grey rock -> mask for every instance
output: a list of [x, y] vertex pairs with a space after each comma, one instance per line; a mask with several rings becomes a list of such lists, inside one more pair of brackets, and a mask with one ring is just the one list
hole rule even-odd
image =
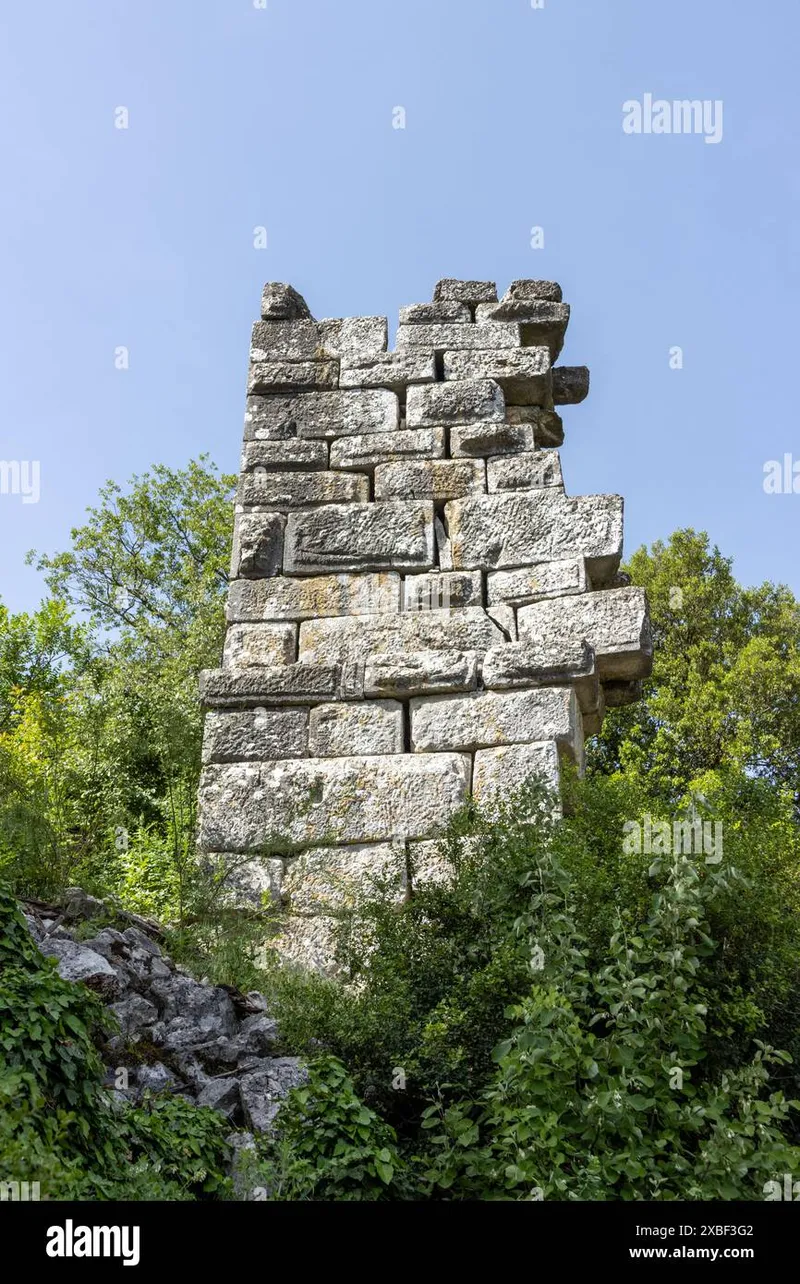
[[261, 315], [264, 319], [275, 320], [297, 320], [312, 319], [308, 306], [303, 298], [292, 286], [282, 283], [271, 282], [266, 284], [263, 289], [261, 304]]
[[241, 1107], [241, 1100], [239, 1082], [234, 1078], [212, 1079], [203, 1088], [197, 1098], [197, 1105], [211, 1108], [223, 1114], [228, 1118], [233, 1118]]
[[388, 344], [388, 325], [386, 317], [353, 317], [347, 318], [322, 320], [319, 324], [320, 339], [327, 354], [345, 361], [359, 360], [368, 360], [386, 352]]
[[176, 1091], [180, 1086], [180, 1081], [176, 1075], [160, 1062], [156, 1062], [150, 1065], [140, 1065], [136, 1071], [136, 1082], [140, 1099], [146, 1092], [155, 1095], [169, 1091]]
[[40, 944], [39, 948], [44, 955], [56, 959], [58, 973], [65, 981], [82, 982], [101, 995], [108, 996], [115, 994], [119, 988], [117, 975], [108, 960], [87, 946], [68, 939], [56, 939], [47, 936]]
[[131, 994], [124, 999], [110, 1006], [110, 1010], [116, 1017], [119, 1022], [121, 1034], [126, 1037], [135, 1036], [148, 1027], [153, 1025], [158, 1018], [158, 1012], [155, 1006], [139, 994]]
[[586, 593], [590, 587], [586, 573], [585, 561], [582, 556], [546, 562], [510, 571], [498, 571], [487, 576], [487, 602], [491, 605], [505, 603], [515, 606], [523, 606], [539, 600], [571, 594]]
[[246, 1124], [254, 1133], [269, 1132], [283, 1100], [291, 1089], [302, 1085], [307, 1080], [307, 1071], [298, 1058], [278, 1058], [266, 1067], [243, 1077], [239, 1085]]
[[553, 401], [555, 405], [577, 404], [583, 401], [588, 396], [590, 383], [590, 373], [587, 367], [555, 367], [553, 371]]
[[480, 808], [491, 815], [515, 792], [536, 779], [552, 792], [556, 811], [559, 811], [558, 797], [560, 780], [558, 747], [554, 739], [543, 742], [512, 745], [480, 750], [475, 755], [473, 795]]
[[546, 635], [551, 639], [557, 638], [566, 646], [577, 638], [585, 639], [595, 652], [598, 673], [602, 682], [609, 679], [628, 681], [648, 676], [652, 666], [652, 636], [646, 596], [642, 588], [629, 587], [558, 598], [545, 603], [539, 602], [521, 608], [518, 614], [520, 640], [535, 642]]
[[411, 701], [411, 740], [414, 752], [425, 753], [451, 751], [469, 752], [499, 745], [552, 739], [577, 753], [583, 745], [582, 727], [575, 694], [570, 687], [551, 687], [520, 691], [502, 692], [485, 691], [451, 696], [447, 695], [418, 698]]
[[562, 288], [557, 282], [531, 279], [517, 279], [512, 282], [504, 296], [504, 300], [545, 300], [556, 303], [561, 303], [563, 298]]
[[519, 348], [521, 344], [520, 327], [512, 322], [495, 322], [487, 321], [480, 325], [446, 324], [426, 324], [400, 325], [397, 332], [397, 352], [420, 348], [439, 352], [458, 350]]
[[235, 518], [232, 567], [233, 576], [258, 578], [271, 577], [280, 573], [283, 559], [284, 535], [286, 520], [281, 513], [250, 513], [237, 513]]
[[263, 667], [241, 670], [211, 670], [201, 672], [200, 679], [201, 698], [211, 708], [252, 708], [268, 704], [313, 704], [319, 701], [342, 698], [342, 674], [340, 666], [300, 662], [273, 669]]
[[420, 651], [434, 650], [453, 651], [484, 651], [503, 642], [505, 636], [497, 625], [481, 607], [469, 607], [456, 611], [442, 609], [400, 613], [396, 615], [345, 617], [304, 621], [300, 628], [299, 653], [301, 660], [307, 663], [330, 664], [368, 660], [380, 655], [388, 655], [395, 659]]
[[470, 281], [447, 278], [437, 281], [434, 292], [434, 301], [455, 301], [473, 305], [488, 302], [496, 302], [498, 297], [496, 283], [489, 281]]
[[556, 412], [539, 407], [508, 405], [506, 411], [506, 417], [509, 424], [530, 426], [533, 431], [535, 448], [557, 447], [563, 444], [564, 438], [563, 422]]
[[399, 426], [399, 404], [397, 395], [393, 391], [356, 389], [349, 391], [310, 392], [297, 396], [252, 396], [248, 398], [245, 419], [245, 440], [285, 440], [298, 437], [306, 439], [333, 439], [339, 436], [361, 435], [376, 432], [392, 432]]
[[404, 611], [426, 611], [440, 609], [450, 610], [483, 605], [483, 578], [480, 571], [460, 572], [441, 572], [433, 571], [419, 575], [407, 576], [403, 580], [401, 605]]
[[325, 353], [322, 347], [318, 326], [310, 320], [263, 320], [255, 323], [252, 328], [250, 362], [297, 361], [322, 359], [333, 354]]

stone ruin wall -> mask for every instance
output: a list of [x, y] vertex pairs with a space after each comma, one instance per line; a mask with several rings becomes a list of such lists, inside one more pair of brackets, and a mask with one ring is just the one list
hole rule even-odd
[[598, 730], [607, 707], [633, 701], [652, 661], [646, 596], [619, 576], [624, 506], [619, 495], [566, 496], [557, 448], [564, 439], [557, 407], [585, 399], [590, 377], [585, 367], [556, 366], [570, 314], [558, 284], [516, 280], [500, 300], [493, 282], [442, 280], [431, 302], [401, 308], [395, 351], [388, 351], [387, 319], [379, 316], [314, 321], [303, 298], [288, 285], [267, 284], [253, 330], [223, 660], [201, 678], [206, 715], [200, 800], [200, 849], [236, 871], [237, 886], [255, 895], [268, 888], [290, 913], [284, 947], [289, 955], [323, 968], [328, 960], [331, 905], [341, 904], [372, 872], [396, 878], [399, 895], [436, 870], [433, 836], [471, 794], [485, 808], [535, 773], [557, 790], [561, 761], [582, 765], [584, 739]]

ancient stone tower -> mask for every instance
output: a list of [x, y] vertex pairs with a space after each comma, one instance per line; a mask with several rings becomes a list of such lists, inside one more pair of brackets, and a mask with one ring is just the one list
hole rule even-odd
[[442, 280], [431, 302], [402, 308], [395, 351], [389, 353], [385, 317], [314, 320], [304, 300], [288, 285], [268, 284], [253, 332], [223, 666], [202, 676], [207, 712], [201, 790], [200, 849], [227, 862], [241, 885], [271, 889], [293, 913], [287, 948], [306, 961], [325, 963], [329, 909], [372, 872], [397, 876], [399, 886], [431, 873], [433, 836], [471, 793], [484, 806], [535, 773], [558, 789], [560, 761], [582, 762], [584, 739], [598, 730], [606, 707], [636, 699], [638, 679], [649, 672], [651, 651], [645, 594], [619, 581], [624, 505], [617, 495], [566, 496], [557, 449], [564, 435], [556, 406], [583, 401], [588, 391], [588, 370], [554, 365], [562, 347], [570, 311], [554, 282], [515, 281], [501, 300], [490, 282]]

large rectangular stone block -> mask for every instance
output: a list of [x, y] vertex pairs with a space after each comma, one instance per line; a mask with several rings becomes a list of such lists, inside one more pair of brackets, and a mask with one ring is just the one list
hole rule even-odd
[[437, 502], [464, 497], [468, 495], [486, 492], [486, 468], [483, 460], [443, 460], [385, 463], [375, 468], [375, 501], [428, 499]]
[[456, 301], [443, 301], [416, 304], [401, 307], [399, 311], [399, 325], [419, 324], [464, 323], [471, 323], [472, 317], [470, 309], [467, 304]]
[[370, 493], [369, 478], [363, 475], [330, 471], [317, 471], [309, 472], [291, 471], [275, 472], [258, 471], [243, 474], [239, 482], [237, 498], [241, 504], [283, 510], [311, 507], [326, 504], [368, 502]]
[[510, 571], [498, 571], [487, 576], [487, 601], [490, 605], [505, 603], [515, 606], [523, 606], [542, 599], [587, 592], [591, 587], [587, 579], [585, 561], [582, 557], [548, 561]]
[[226, 634], [223, 657], [223, 666], [229, 668], [243, 668], [292, 664], [296, 661], [297, 643], [297, 623], [253, 623], [229, 625]]
[[398, 326], [396, 343], [398, 352], [414, 348], [432, 349], [437, 352], [491, 348], [496, 349], [517, 348], [521, 346], [520, 327], [514, 324], [486, 323], [481, 326], [441, 323], [402, 325]]
[[309, 722], [309, 754], [313, 757], [342, 757], [368, 755], [399, 754], [404, 752], [404, 722], [402, 705], [394, 700], [368, 700], [349, 704], [339, 703], [323, 704], [311, 710]]
[[388, 326], [386, 317], [352, 317], [348, 318], [326, 319], [318, 323], [320, 339], [327, 355], [346, 361], [359, 360], [366, 360], [386, 352], [388, 344]]
[[438, 281], [434, 291], [434, 301], [457, 301], [474, 306], [485, 302], [496, 302], [498, 297], [496, 283], [491, 281], [480, 281], [446, 278]]
[[523, 405], [548, 405], [551, 397], [552, 380], [550, 355], [546, 346], [516, 349], [464, 351], [449, 351], [444, 354], [444, 376], [446, 381], [485, 378], [496, 380], [502, 386], [507, 402]]
[[235, 581], [230, 585], [227, 616], [230, 622], [243, 622], [269, 620], [301, 620], [332, 616], [357, 615], [400, 611], [401, 578], [398, 573], [346, 574], [296, 578], [284, 576], [258, 581]]
[[379, 654], [390, 654], [396, 659], [421, 650], [484, 651], [505, 641], [504, 633], [481, 607], [470, 607], [459, 611], [437, 610], [403, 613], [392, 616], [352, 616], [304, 621], [300, 626], [299, 655], [301, 660], [327, 665], [339, 661], [363, 662]]
[[560, 780], [558, 745], [552, 740], [480, 750], [474, 756], [473, 797], [482, 810], [492, 813], [513, 795], [534, 780], [540, 783], [555, 796], [557, 808], [560, 812], [559, 794]]
[[600, 687], [594, 652], [587, 642], [576, 637], [567, 640], [544, 636], [535, 644], [528, 642], [516, 642], [492, 649], [485, 654], [482, 666], [482, 679], [484, 688], [494, 690], [548, 686], [574, 687], [582, 713], [592, 713], [598, 711], [600, 699]]
[[418, 611], [483, 606], [483, 578], [480, 571], [464, 572], [445, 572], [433, 571], [424, 574], [404, 577], [401, 596], [401, 609], [408, 611]]
[[512, 455], [535, 450], [535, 440], [533, 429], [530, 425], [514, 425], [507, 423], [478, 422], [473, 424], [451, 426], [450, 432], [450, 453], [455, 458], [465, 456], [479, 456]]
[[616, 572], [622, 552], [623, 506], [621, 496], [585, 496], [570, 498], [551, 488], [537, 491], [469, 498], [448, 503], [445, 508], [455, 569], [481, 568], [491, 570], [524, 566], [535, 562], [585, 556], [590, 576], [600, 581]]
[[480, 691], [464, 695], [423, 697], [411, 701], [411, 744], [414, 752], [434, 752], [448, 750], [472, 751], [500, 745], [552, 739], [577, 754], [583, 743], [580, 713], [574, 691], [570, 688], [548, 687], [529, 690], [508, 692]]
[[427, 837], [439, 831], [452, 814], [464, 804], [470, 790], [471, 762], [468, 756], [455, 754], [401, 755], [292, 760], [287, 762], [208, 764], [202, 774], [199, 843], [201, 850], [264, 854], [324, 844], [375, 842]]
[[363, 693], [359, 674], [340, 665], [302, 662], [283, 666], [209, 670], [200, 673], [200, 687], [201, 699], [210, 708], [248, 708], [274, 704], [314, 704], [325, 701], [361, 697]]
[[252, 440], [244, 443], [241, 459], [241, 472], [250, 472], [260, 468], [270, 471], [291, 470], [309, 471], [314, 470], [326, 470], [328, 462], [328, 450], [327, 443], [323, 441], [308, 441], [292, 438], [283, 440]]
[[382, 463], [405, 459], [442, 457], [445, 453], [445, 427], [434, 427], [338, 438], [332, 442], [330, 450], [330, 467], [346, 470], [357, 469], [368, 470]]
[[383, 696], [399, 698], [447, 692], [465, 692], [477, 688], [478, 653], [455, 651], [421, 651], [403, 655], [377, 655], [366, 662], [364, 677], [364, 692], [366, 697]]
[[271, 393], [296, 392], [337, 388], [339, 381], [339, 363], [335, 361], [276, 361], [253, 363], [249, 370], [247, 384], [248, 395], [259, 395]]
[[254, 323], [252, 330], [250, 359], [253, 363], [309, 361], [326, 359], [332, 355], [323, 351], [317, 324], [309, 320], [264, 320]]
[[652, 639], [646, 594], [642, 588], [631, 586], [557, 599], [524, 607], [518, 612], [519, 635], [522, 642], [540, 642], [543, 638], [556, 639], [566, 647], [577, 638], [585, 639], [595, 652], [598, 673], [601, 679], [627, 680], [649, 676], [652, 664]]
[[245, 419], [245, 439], [250, 440], [283, 440], [294, 437], [332, 439], [336, 437], [391, 432], [399, 427], [399, 403], [396, 393], [386, 390], [311, 392], [296, 396], [252, 396], [248, 398]]
[[409, 571], [429, 569], [435, 562], [435, 546], [432, 502], [404, 502], [329, 505], [323, 508], [293, 513], [288, 518], [285, 539], [284, 568], [287, 573], [317, 574], [328, 571], [387, 570]]
[[516, 405], [510, 404], [506, 406], [506, 417], [508, 424], [532, 429], [536, 449], [559, 447], [564, 441], [564, 429], [562, 420], [556, 412], [539, 406]]
[[505, 398], [499, 384], [491, 379], [473, 379], [425, 386], [408, 388], [406, 408], [406, 424], [408, 428], [441, 425], [464, 424], [487, 421], [495, 423], [503, 423], [505, 411]]
[[405, 388], [406, 384], [433, 383], [436, 378], [434, 351], [410, 351], [388, 353], [362, 360], [346, 359], [342, 362], [339, 380], [341, 388], [387, 388], [397, 391]]
[[489, 493], [500, 493], [538, 489], [544, 487], [557, 487], [563, 489], [564, 484], [559, 453], [552, 450], [538, 450], [504, 458], [489, 459], [487, 465], [487, 488]]
[[205, 716], [202, 758], [203, 763], [242, 761], [259, 761], [306, 756], [308, 744], [308, 709], [279, 708], [275, 709], [249, 709], [241, 712], [227, 711], [210, 711]]
[[541, 345], [548, 346], [553, 362], [562, 350], [570, 315], [569, 305], [546, 300], [526, 300], [518, 298], [504, 298], [497, 304], [482, 304], [476, 310], [476, 321], [479, 325], [510, 322], [519, 324], [523, 346]]

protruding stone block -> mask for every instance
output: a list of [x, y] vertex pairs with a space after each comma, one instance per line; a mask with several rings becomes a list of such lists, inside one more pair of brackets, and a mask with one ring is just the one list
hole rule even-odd
[[464, 572], [439, 572], [434, 571], [424, 574], [404, 577], [401, 595], [401, 608], [406, 611], [446, 609], [450, 610], [483, 605], [483, 578], [480, 571]]
[[404, 462], [382, 464], [375, 469], [375, 501], [408, 499], [413, 500], [429, 499], [436, 502], [459, 498], [486, 491], [486, 469], [482, 460], [444, 460]]
[[541, 300], [508, 299], [504, 297], [498, 304], [480, 305], [476, 312], [477, 329], [504, 323], [513, 323], [519, 326], [521, 345], [526, 346], [544, 345], [548, 348], [552, 362], [556, 359], [563, 347], [570, 314], [569, 305]]
[[340, 757], [370, 755], [399, 754], [404, 752], [404, 725], [402, 705], [395, 700], [368, 700], [363, 702], [350, 704], [334, 703], [321, 705], [311, 710], [309, 722], [309, 754], [313, 757]]
[[590, 384], [590, 373], [587, 367], [555, 367], [553, 371], [553, 401], [554, 405], [577, 404], [583, 401], [588, 396]]
[[444, 376], [446, 381], [485, 378], [496, 380], [502, 386], [507, 402], [524, 405], [547, 405], [551, 396], [551, 366], [549, 350], [545, 347], [530, 347], [518, 349], [465, 351], [449, 351], [444, 354]]
[[558, 451], [542, 451], [522, 453], [511, 457], [489, 459], [487, 463], [487, 488], [489, 493], [500, 493], [512, 491], [522, 491], [547, 487], [557, 487], [563, 489], [564, 483]]
[[327, 469], [328, 449], [325, 441], [304, 441], [293, 438], [284, 440], [262, 440], [246, 441], [242, 450], [241, 468], [244, 473], [260, 469], [269, 471], [296, 470], [306, 471]]
[[464, 695], [423, 697], [411, 701], [411, 741], [414, 752], [434, 752], [450, 750], [471, 751], [500, 745], [553, 739], [574, 753], [578, 753], [583, 743], [580, 713], [574, 691], [568, 687], [543, 687], [530, 690], [505, 692], [479, 691]]
[[445, 452], [445, 427], [434, 427], [339, 438], [332, 442], [330, 450], [330, 467], [344, 470], [371, 469], [382, 463], [405, 459], [442, 457]]
[[454, 651], [422, 651], [404, 655], [379, 655], [367, 660], [364, 676], [364, 696], [388, 696], [400, 699], [405, 697], [448, 692], [464, 692], [474, 690], [477, 684], [478, 666], [478, 653]]
[[307, 304], [303, 297], [291, 286], [283, 283], [269, 282], [263, 288], [261, 304], [261, 316], [266, 320], [313, 320]]
[[285, 517], [278, 513], [256, 514], [239, 512], [235, 515], [232, 566], [232, 574], [234, 578], [242, 577], [251, 578], [271, 577], [279, 574], [282, 566]]
[[456, 301], [441, 300], [436, 302], [418, 304], [401, 307], [399, 314], [399, 322], [401, 326], [413, 324], [462, 324], [472, 322], [472, 317], [469, 305]]
[[434, 291], [434, 301], [455, 301], [471, 305], [475, 305], [487, 302], [496, 302], [498, 297], [496, 283], [489, 281], [471, 281], [446, 278], [438, 281]]
[[296, 396], [248, 397], [245, 419], [245, 439], [250, 440], [283, 440], [295, 437], [333, 439], [338, 437], [395, 431], [399, 424], [399, 402], [396, 394], [387, 390], [311, 392]]
[[583, 558], [577, 557], [548, 562], [544, 562], [510, 571], [499, 571], [487, 576], [487, 600], [489, 604], [507, 603], [513, 606], [523, 606], [539, 600], [571, 594], [585, 593], [590, 590]]
[[297, 625], [293, 623], [254, 623], [230, 625], [227, 630], [223, 656], [223, 665], [228, 668], [285, 665], [294, 663], [297, 657]]
[[403, 838], [424, 838], [439, 831], [455, 811], [463, 805], [470, 790], [471, 760], [460, 754], [402, 755], [293, 760], [284, 762], [212, 764], [205, 767], [201, 781], [200, 845], [202, 850], [263, 854], [319, 845], [393, 841]]
[[564, 439], [563, 421], [556, 412], [539, 407], [509, 405], [506, 410], [506, 419], [509, 424], [529, 427], [533, 430], [534, 444], [537, 449], [562, 446]]
[[249, 395], [275, 394], [337, 388], [339, 381], [339, 362], [322, 360], [288, 361], [275, 360], [268, 362], [258, 362], [251, 365], [248, 376], [247, 389]]
[[209, 711], [205, 717], [202, 762], [260, 761], [283, 758], [303, 757], [307, 754], [308, 730], [308, 710], [287, 708], [269, 709], [262, 708], [243, 711]]
[[435, 556], [432, 502], [410, 502], [404, 503], [358, 504], [329, 505], [323, 508], [293, 513], [288, 518], [285, 541], [284, 567], [287, 573], [316, 574], [332, 571], [343, 571], [395, 569], [400, 571], [425, 570], [433, 565]]
[[252, 708], [261, 706], [295, 704], [302, 705], [342, 699], [360, 699], [363, 695], [362, 676], [359, 671], [334, 664], [298, 663], [289, 665], [235, 670], [231, 669], [207, 670], [200, 673], [200, 691], [203, 702], [210, 708]]
[[544, 638], [557, 639], [565, 646], [577, 638], [585, 639], [595, 652], [598, 673], [601, 679], [629, 680], [649, 676], [652, 662], [652, 639], [646, 595], [642, 588], [628, 587], [559, 598], [521, 608], [518, 615], [520, 641], [537, 642]]
[[622, 499], [618, 496], [585, 496], [569, 498], [552, 488], [538, 491], [479, 497], [449, 502], [445, 508], [455, 569], [509, 569], [537, 562], [579, 556], [586, 557], [588, 573], [599, 582], [616, 571], [622, 552]]
[[536, 643], [510, 643], [487, 652], [482, 663], [482, 680], [485, 688], [491, 690], [552, 686], [573, 687], [582, 712], [589, 713], [598, 710], [600, 694], [594, 652], [585, 640], [544, 637]]
[[404, 389], [407, 384], [434, 383], [436, 378], [435, 361], [433, 352], [410, 350], [402, 352], [388, 353], [362, 360], [346, 358], [342, 363], [339, 381], [341, 388], [389, 389], [397, 391]]
[[229, 592], [228, 617], [230, 622], [273, 620], [301, 620], [325, 617], [397, 612], [400, 608], [401, 579], [398, 573], [348, 574], [296, 578], [286, 576], [260, 581], [237, 581], [231, 584]]
[[512, 282], [504, 296], [504, 300], [544, 300], [561, 304], [563, 297], [562, 289], [558, 282], [530, 279], [517, 279]]
[[301, 472], [297, 471], [267, 472], [263, 469], [241, 475], [237, 498], [244, 505], [283, 510], [314, 507], [320, 505], [368, 502], [370, 489], [368, 477], [362, 475], [332, 471]]
[[469, 607], [460, 611], [438, 610], [399, 613], [393, 616], [352, 616], [304, 621], [301, 625], [299, 640], [299, 656], [301, 660], [326, 665], [340, 661], [365, 661], [379, 654], [401, 657], [417, 651], [430, 650], [483, 652], [504, 641], [503, 632], [481, 607]]
[[406, 413], [406, 423], [408, 428], [445, 424], [468, 424], [485, 421], [503, 423], [505, 411], [505, 401], [502, 390], [497, 382], [487, 379], [475, 379], [434, 385], [430, 387], [415, 387], [408, 390]]
[[453, 457], [472, 456], [489, 456], [532, 452], [535, 448], [535, 441], [532, 427], [528, 425], [515, 425], [504, 423], [479, 422], [472, 424], [453, 426], [450, 430], [450, 450]]
[[509, 322], [486, 322], [480, 325], [446, 324], [416, 324], [398, 327], [396, 347], [398, 351], [421, 348], [437, 352], [484, 349], [512, 349], [521, 347], [520, 326]]

